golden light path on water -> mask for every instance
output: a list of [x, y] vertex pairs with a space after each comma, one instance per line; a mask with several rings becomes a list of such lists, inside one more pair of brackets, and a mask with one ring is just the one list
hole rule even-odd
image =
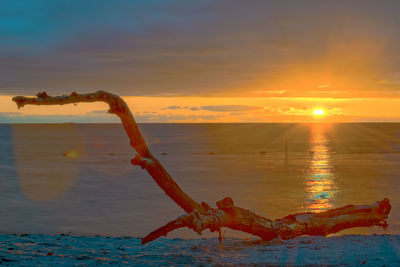
[[305, 210], [311, 212], [320, 212], [332, 208], [335, 195], [337, 188], [335, 184], [335, 179], [331, 163], [330, 151], [328, 144], [329, 141], [326, 136], [326, 133], [330, 126], [329, 124], [311, 124], [311, 148], [310, 153], [312, 154], [312, 158], [309, 169], [306, 175], [305, 184], [306, 197]]

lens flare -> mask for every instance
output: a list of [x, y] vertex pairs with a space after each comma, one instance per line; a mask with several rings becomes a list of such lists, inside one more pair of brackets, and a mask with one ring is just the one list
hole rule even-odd
[[15, 161], [15, 166], [18, 177], [21, 192], [28, 199], [36, 201], [49, 201], [62, 195], [70, 189], [74, 182], [79, 170], [79, 166], [80, 156], [84, 151], [83, 143], [76, 125], [72, 124], [17, 124], [12, 126], [13, 150]]

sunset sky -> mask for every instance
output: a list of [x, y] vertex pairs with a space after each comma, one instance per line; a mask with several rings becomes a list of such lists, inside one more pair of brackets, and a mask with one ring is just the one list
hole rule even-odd
[[[105, 103], [44, 107], [27, 106], [19, 111], [11, 100], [13, 95], [34, 95], [41, 90], [53, 95], [106, 90], [123, 96], [139, 122], [296, 122], [319, 121], [339, 122], [378, 121], [400, 121], [400, 15], [400, 1], [154, 1], [150, 0], [140, 1], [0, 1], [0, 123], [27, 122], [117, 122], [117, 118], [107, 114]], [[326, 115], [313, 116], [314, 109], [322, 109]]]

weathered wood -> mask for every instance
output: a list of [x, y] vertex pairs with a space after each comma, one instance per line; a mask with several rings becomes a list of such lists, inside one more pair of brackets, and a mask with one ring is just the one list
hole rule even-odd
[[209, 229], [213, 232], [221, 227], [225, 227], [245, 232], [259, 237], [266, 241], [278, 238], [285, 240], [304, 235], [320, 235], [324, 236], [336, 233], [342, 230], [354, 227], [362, 227], [379, 226], [386, 229], [388, 225], [386, 219], [391, 209], [390, 201], [386, 198], [371, 205], [350, 205], [340, 208], [328, 210], [320, 213], [300, 213], [287, 216], [281, 219], [273, 220], [267, 219], [250, 211], [237, 207], [233, 206], [229, 209], [225, 209], [220, 207], [217, 202], [218, 209], [210, 209], [207, 214], [203, 215], [196, 212], [192, 212], [173, 221], [151, 233], [142, 240], [143, 244], [162, 236], [166, 236], [168, 232], [179, 228], [186, 227], [193, 229], [200, 234], [204, 229]]
[[225, 227], [245, 232], [259, 237], [265, 240], [270, 240], [275, 238], [288, 239], [303, 235], [327, 235], [352, 227], [368, 227], [376, 225], [387, 229], [386, 219], [391, 209], [390, 201], [386, 198], [371, 205], [351, 205], [318, 213], [301, 213], [290, 215], [278, 220], [271, 220], [236, 206], [231, 198], [227, 197], [216, 203], [217, 207], [212, 209], [206, 202], [199, 203], [191, 198], [180, 188], [158, 160], [153, 156], [140, 132], [127, 104], [119, 96], [103, 91], [99, 91], [94, 93], [84, 94], [73, 93], [69, 95], [52, 97], [43, 92], [34, 97], [17, 96], [13, 98], [19, 108], [28, 105], [59, 105], [84, 102], [104, 102], [110, 105], [109, 112], [119, 117], [130, 140], [130, 144], [137, 152], [136, 156], [131, 161], [132, 165], [137, 165], [146, 170], [167, 195], [187, 213], [151, 233], [142, 239], [143, 244], [161, 237], [178, 228], [187, 227], [200, 234], [204, 230], [219, 231], [221, 227]]

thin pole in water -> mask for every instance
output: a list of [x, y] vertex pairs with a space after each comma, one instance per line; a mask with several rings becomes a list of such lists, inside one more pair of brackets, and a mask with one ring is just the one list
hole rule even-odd
[[287, 142], [287, 138], [285, 138], [285, 159], [287, 162], [288, 158], [288, 149]]
[[288, 160], [288, 148], [287, 139], [288, 125], [289, 124], [285, 123], [285, 135], [284, 133], [285, 139], [285, 162], [289, 161]]

